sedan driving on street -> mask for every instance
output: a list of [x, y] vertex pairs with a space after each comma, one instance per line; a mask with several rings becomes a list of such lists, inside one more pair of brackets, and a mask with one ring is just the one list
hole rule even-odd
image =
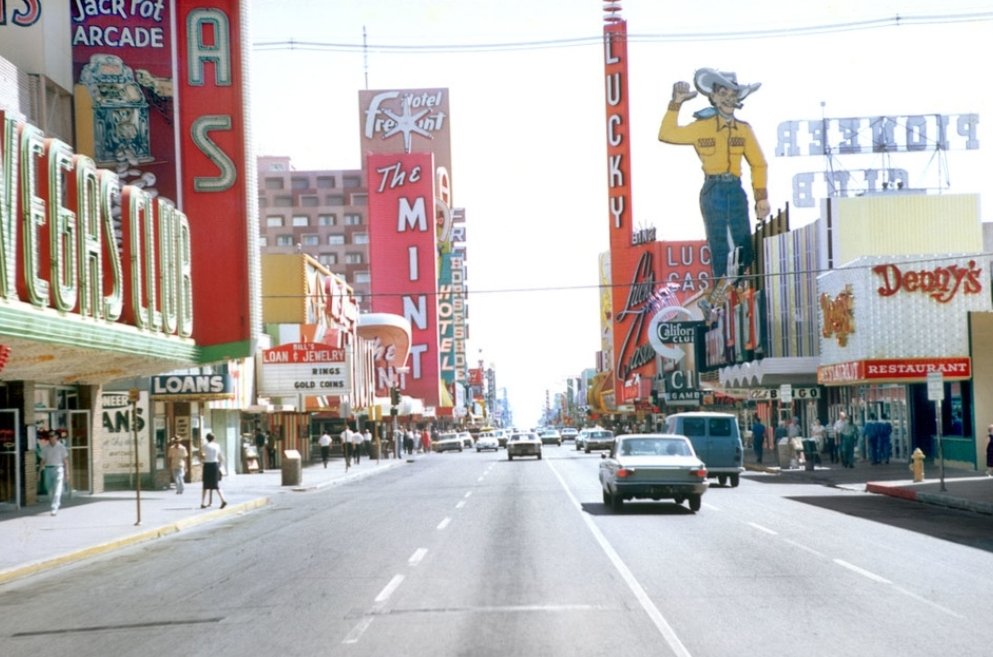
[[563, 441], [573, 440], [574, 441], [579, 433], [577, 429], [573, 427], [566, 427], [559, 430]]
[[542, 442], [539, 436], [533, 432], [518, 432], [510, 435], [507, 442], [507, 448], [508, 460], [512, 460], [516, 456], [536, 456], [540, 461], [542, 458]]
[[640, 498], [656, 500], [671, 499], [680, 504], [687, 499], [691, 512], [699, 511], [703, 494], [707, 489], [707, 470], [703, 462], [697, 457], [689, 440], [683, 436], [672, 434], [632, 434], [617, 437], [609, 455], [604, 454], [599, 469], [599, 478], [602, 489], [603, 503], [618, 511], [625, 500]]
[[561, 446], [562, 442], [562, 437], [558, 430], [554, 429], [546, 429], [540, 431], [539, 436], [543, 445], [552, 445]]
[[445, 433], [439, 435], [432, 440], [432, 450], [436, 452], [453, 451], [463, 452], [463, 442], [461, 436], [457, 433]]
[[478, 437], [475, 443], [475, 449], [477, 453], [486, 450], [499, 451], [499, 443], [496, 434], [492, 433], [481, 433]]
[[577, 439], [576, 446], [577, 450], [582, 449], [588, 454], [595, 450], [610, 450], [614, 443], [614, 433], [609, 430], [601, 428], [583, 429]]

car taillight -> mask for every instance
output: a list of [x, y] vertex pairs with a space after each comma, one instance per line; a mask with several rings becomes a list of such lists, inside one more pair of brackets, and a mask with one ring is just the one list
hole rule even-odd
[[704, 479], [707, 477], [707, 472], [706, 468], [698, 468], [690, 471], [691, 475]]
[[617, 478], [623, 479], [634, 475], [635, 471], [633, 468], [621, 468], [617, 470], [616, 475]]

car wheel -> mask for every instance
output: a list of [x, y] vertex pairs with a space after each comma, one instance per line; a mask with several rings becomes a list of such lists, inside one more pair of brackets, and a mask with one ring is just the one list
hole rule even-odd
[[463, 453], [463, 449], [461, 446], [458, 451], [461, 453], [462, 451]]
[[610, 506], [613, 511], [620, 511], [622, 508], [624, 502], [623, 498], [619, 493], [615, 492], [610, 497]]
[[702, 495], [698, 494], [694, 494], [689, 497], [689, 507], [691, 511], [696, 512], [700, 510], [702, 502]]
[[542, 455], [540, 451], [537, 455], [537, 459], [540, 460], [542, 460]]
[[718, 482], [721, 487], [722, 487], [726, 486], [727, 482], [727, 475], [718, 475]]
[[476, 449], [477, 453], [480, 453], [481, 451], [481, 449], [477, 447]]
[[581, 447], [581, 445], [577, 442], [575, 446], [576, 451], [580, 451]]
[[590, 454], [591, 453], [591, 449], [588, 447], [585, 448], [585, 453], [588, 454]]
[[734, 474], [730, 475], [730, 483], [732, 487], [738, 487], [740, 479], [740, 478], [738, 474]]
[[677, 505], [681, 505], [684, 501], [686, 499], [682, 496], [676, 496], [675, 498], [674, 496], [674, 501]]
[[512, 461], [513, 459], [513, 455], [508, 452], [508, 461]]

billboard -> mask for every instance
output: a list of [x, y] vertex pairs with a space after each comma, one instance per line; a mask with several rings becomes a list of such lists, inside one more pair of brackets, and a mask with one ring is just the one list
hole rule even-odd
[[435, 162], [431, 153], [387, 153], [368, 155], [366, 160], [369, 200], [369, 230], [370, 288], [373, 312], [399, 315], [411, 323], [411, 344], [408, 372], [400, 374], [400, 387], [404, 394], [422, 399], [425, 406], [439, 407], [441, 399], [439, 340], [437, 234], [433, 211]]

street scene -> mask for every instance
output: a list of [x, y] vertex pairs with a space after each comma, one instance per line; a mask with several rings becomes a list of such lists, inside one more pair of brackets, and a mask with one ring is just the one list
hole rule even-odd
[[965, 0], [713, 1], [679, 6], [652, 0], [365, 0], [138, 0], [118, 2], [27, 0], [0, 8], [0, 653], [125, 656], [169, 651], [190, 655], [676, 655], [988, 655], [983, 633], [993, 541], [993, 224], [988, 203], [993, 95], [977, 92], [974, 53], [993, 35], [993, 8]]

